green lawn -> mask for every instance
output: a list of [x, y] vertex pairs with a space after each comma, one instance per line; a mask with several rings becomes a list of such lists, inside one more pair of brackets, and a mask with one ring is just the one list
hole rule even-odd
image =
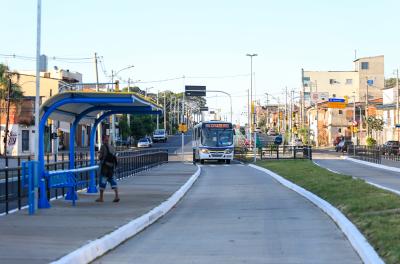
[[377, 188], [370, 185], [361, 180], [354, 179], [349, 176], [339, 175], [328, 171], [315, 165], [309, 160], [289, 160], [285, 161], [260, 161], [256, 164], [273, 171], [324, 199], [344, 213], [358, 228], [364, 235], [386, 263], [400, 263], [400, 196]]

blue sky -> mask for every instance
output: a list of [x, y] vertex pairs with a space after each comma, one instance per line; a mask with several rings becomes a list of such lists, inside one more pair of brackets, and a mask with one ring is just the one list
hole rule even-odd
[[[393, 0], [370, 1], [352, 0], [289, 1], [213, 0], [193, 1], [189, 0], [151, 1], [106, 0], [60, 1], [42, 0], [42, 53], [50, 56], [79, 58], [90, 57], [96, 52], [102, 57], [107, 74], [133, 64], [135, 68], [121, 72], [120, 78], [147, 81], [186, 76], [186, 78], [167, 82], [138, 84], [141, 88], [154, 87], [152, 91], [168, 89], [181, 92], [185, 84], [204, 85], [213, 90], [223, 90], [232, 94], [234, 99], [234, 119], [237, 120], [242, 112], [246, 111], [246, 91], [250, 86], [250, 59], [244, 55], [249, 52], [260, 54], [253, 60], [257, 98], [263, 102], [265, 91], [279, 96], [284, 88], [300, 88], [300, 68], [311, 70], [352, 70], [355, 49], [359, 57], [385, 54], [385, 70], [388, 77], [392, 75], [393, 70], [399, 66], [400, 56], [397, 12], [400, 8], [400, 2]], [[0, 54], [35, 55], [36, 31], [36, 1], [1, 0], [3, 24], [0, 45]], [[56, 60], [49, 60], [49, 65], [81, 72], [85, 82], [94, 82], [94, 65], [89, 60], [84, 63], [72, 63]], [[6, 62], [12, 69], [33, 70], [36, 62], [1, 58], [0, 62]], [[228, 111], [229, 102], [225, 97], [214, 94], [208, 99], [209, 107]], [[109, 77], [105, 76], [100, 67], [100, 81], [108, 81]], [[236, 76], [227, 78], [208, 78], [224, 76]]]

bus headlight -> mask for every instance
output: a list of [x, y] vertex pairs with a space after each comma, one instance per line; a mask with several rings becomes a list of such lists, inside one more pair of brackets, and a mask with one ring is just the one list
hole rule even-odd
[[200, 149], [200, 152], [204, 154], [209, 154], [209, 150], [207, 149]]
[[233, 149], [226, 149], [225, 152], [225, 154], [231, 154], [233, 151]]

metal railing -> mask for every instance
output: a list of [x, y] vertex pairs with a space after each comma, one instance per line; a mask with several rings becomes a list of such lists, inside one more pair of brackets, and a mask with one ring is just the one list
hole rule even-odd
[[[270, 159], [277, 159], [275, 160], [284, 159], [308, 159], [312, 160], [312, 146], [303, 146], [281, 145], [269, 145], [264, 147], [257, 149], [257, 159], [265, 160]], [[235, 148], [235, 158], [242, 161], [253, 161], [254, 153], [252, 149], [241, 147], [237, 147], [239, 148]]]
[[[8, 166], [0, 169], [0, 214], [7, 214], [12, 210], [20, 210], [28, 203], [28, 190], [22, 187], [22, 176], [21, 161], [28, 160], [32, 158], [28, 157], [17, 157], [2, 161]], [[135, 151], [129, 150], [121, 151], [117, 152], [117, 157], [118, 165], [115, 170], [114, 174], [117, 180], [126, 177], [131, 176], [141, 171], [146, 170], [163, 163], [168, 162], [168, 151], [165, 149], [150, 149], [148, 150], [139, 150]], [[69, 159], [65, 152], [60, 155], [46, 155], [45, 162], [45, 166], [47, 171], [62, 170], [69, 169]], [[79, 153], [75, 153], [75, 164], [76, 168], [85, 167], [90, 167], [90, 156], [88, 152], [83, 152]], [[55, 189], [47, 188], [47, 199], [63, 197], [66, 193], [66, 188]], [[88, 187], [90, 172], [87, 171], [76, 174], [77, 180], [87, 182], [79, 188], [84, 189]], [[96, 184], [98, 173], [96, 170]]]
[[349, 145], [347, 151], [347, 155], [352, 157], [358, 159], [369, 162], [380, 164], [382, 163], [382, 159], [381, 150], [379, 147], [370, 147], [363, 145]]

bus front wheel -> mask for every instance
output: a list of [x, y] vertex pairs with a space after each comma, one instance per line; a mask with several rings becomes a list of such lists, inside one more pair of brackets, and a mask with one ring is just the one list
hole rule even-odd
[[200, 163], [203, 164], [204, 164], [204, 159], [200, 159]]
[[226, 161], [226, 164], [230, 164], [231, 162], [230, 158], [229, 160], [228, 158]]

